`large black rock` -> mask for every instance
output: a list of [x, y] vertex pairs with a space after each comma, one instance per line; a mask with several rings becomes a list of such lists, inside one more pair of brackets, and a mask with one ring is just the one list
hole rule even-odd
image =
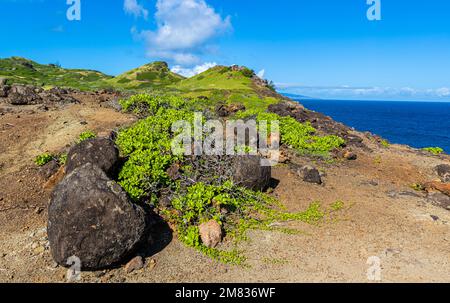
[[237, 156], [234, 161], [233, 166], [233, 176], [232, 178], [235, 184], [239, 186], [245, 187], [252, 190], [261, 191], [268, 187], [271, 179], [271, 166], [261, 166], [261, 160], [262, 158], [258, 156], [247, 155], [245, 156]]
[[106, 138], [95, 138], [86, 140], [75, 146], [68, 153], [66, 165], [66, 172], [67, 174], [71, 172], [75, 169], [87, 163], [91, 163], [94, 164], [104, 171], [108, 176], [112, 176], [116, 170], [119, 160], [119, 151], [114, 142]]
[[145, 233], [146, 224], [144, 209], [130, 202], [126, 194], [118, 184], [108, 178], [106, 174], [98, 167], [89, 163], [75, 169], [65, 177], [61, 183], [57, 185], [52, 195], [48, 213], [48, 235], [52, 256], [57, 263], [66, 267], [68, 258], [74, 256], [80, 259], [82, 269], [93, 270], [107, 268], [120, 262], [135, 250]]

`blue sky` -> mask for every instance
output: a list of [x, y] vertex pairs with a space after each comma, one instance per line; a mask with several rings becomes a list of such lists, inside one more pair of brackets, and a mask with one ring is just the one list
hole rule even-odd
[[166, 60], [178, 72], [191, 75], [215, 64], [238, 64], [248, 66], [272, 80], [284, 91], [322, 98], [410, 100], [435, 100], [450, 101], [450, 0], [415, 1], [411, 0], [381, 0], [381, 21], [369, 21], [366, 15], [369, 5], [363, 0], [283, 0], [277, 1], [257, 0], [81, 0], [81, 21], [68, 21], [66, 0], [0, 0], [0, 57], [22, 56], [44, 63], [58, 62], [64, 67], [96, 69], [114, 75], [154, 60]]

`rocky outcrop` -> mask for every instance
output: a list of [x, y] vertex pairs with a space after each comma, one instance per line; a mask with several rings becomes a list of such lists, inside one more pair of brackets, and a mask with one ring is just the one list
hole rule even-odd
[[42, 88], [29, 85], [12, 85], [10, 86], [0, 82], [0, 102], [4, 102], [8, 104], [15, 105], [19, 105], [54, 104], [58, 104], [79, 103], [76, 99], [71, 96], [69, 91], [64, 89], [58, 88], [53, 88], [49, 90], [45, 90]]
[[119, 160], [119, 151], [114, 142], [106, 138], [94, 138], [82, 142], [73, 147], [68, 153], [66, 165], [66, 173], [68, 174], [77, 168], [85, 164], [90, 163], [94, 164], [104, 171], [109, 176], [113, 176], [116, 170]]
[[233, 174], [232, 178], [235, 184], [254, 190], [258, 191], [262, 191], [268, 187], [271, 179], [271, 167], [261, 165], [262, 157], [256, 156], [247, 155], [245, 156], [238, 156], [234, 159], [233, 168]]
[[48, 234], [52, 256], [59, 265], [66, 266], [67, 259], [73, 256], [80, 259], [82, 270], [95, 270], [109, 267], [122, 261], [132, 253], [143, 237], [146, 229], [145, 214], [142, 208], [131, 203], [123, 189], [115, 182], [108, 178], [104, 171], [96, 165], [89, 163], [75, 169], [64, 178], [62, 182], [58, 184], [52, 195], [48, 212]]

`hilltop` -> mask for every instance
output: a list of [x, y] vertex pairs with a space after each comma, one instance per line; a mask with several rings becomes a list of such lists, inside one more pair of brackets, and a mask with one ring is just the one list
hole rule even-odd
[[108, 85], [108, 80], [114, 78], [98, 71], [79, 69], [66, 69], [61, 67], [57, 64], [40, 64], [28, 59], [17, 57], [10, 57], [12, 58], [0, 59], [0, 78], [6, 78], [10, 84], [26, 84], [45, 87], [52, 87], [56, 86], [60, 87], [73, 88], [83, 90], [94, 90], [107, 87]]
[[109, 83], [114, 87], [118, 88], [139, 90], [140, 89], [158, 88], [163, 89], [168, 86], [175, 84], [184, 79], [183, 76], [171, 72], [166, 62], [161, 62], [157, 61], [157, 62], [150, 63], [124, 73], [110, 80]]

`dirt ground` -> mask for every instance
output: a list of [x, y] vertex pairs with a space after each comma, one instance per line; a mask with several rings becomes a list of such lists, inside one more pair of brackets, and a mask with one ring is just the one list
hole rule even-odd
[[[248, 259], [248, 267], [225, 265], [211, 260], [195, 250], [186, 247], [165, 231], [157, 241], [162, 249], [146, 258], [146, 267], [128, 275], [122, 267], [105, 271], [81, 273], [81, 281], [88, 282], [368, 282], [369, 257], [378, 257], [381, 262], [381, 282], [450, 282], [450, 211], [430, 204], [422, 193], [415, 191], [409, 186], [414, 183], [430, 181], [438, 178], [433, 170], [436, 165], [450, 162], [450, 157], [427, 156], [407, 147], [394, 145], [389, 148], [381, 148], [367, 141], [373, 152], [357, 150], [358, 159], [354, 161], [340, 161], [330, 164], [314, 163], [324, 174], [324, 185], [314, 185], [303, 182], [294, 169], [282, 164], [273, 170], [273, 178], [279, 182], [272, 193], [291, 211], [302, 211], [313, 201], [319, 201], [326, 207], [339, 200], [344, 202], [344, 208], [328, 214], [325, 220], [317, 226], [294, 222], [280, 223], [300, 230], [298, 234], [262, 231], [250, 231], [250, 240], [240, 245]], [[34, 157], [44, 152], [58, 152], [74, 142], [79, 134], [88, 129], [104, 136], [117, 127], [129, 125], [135, 118], [98, 105], [94, 99], [87, 98], [81, 103], [43, 112], [31, 106], [23, 106], [0, 116], [0, 282], [66, 282], [67, 269], [56, 266], [50, 255], [46, 233], [46, 215], [50, 192], [43, 189], [44, 179], [33, 162]], [[292, 158], [297, 165], [311, 164], [306, 159]]]

